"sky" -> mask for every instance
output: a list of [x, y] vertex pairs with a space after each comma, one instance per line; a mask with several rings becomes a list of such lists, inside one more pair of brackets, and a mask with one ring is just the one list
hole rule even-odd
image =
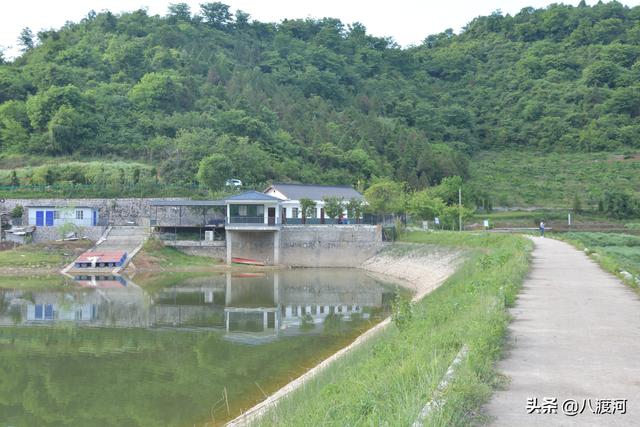
[[[286, 18], [310, 18], [337, 17], [344, 23], [360, 22], [367, 27], [368, 32], [376, 36], [391, 37], [403, 47], [421, 43], [428, 35], [438, 33], [450, 28], [457, 32], [476, 16], [487, 15], [499, 9], [505, 14], [515, 14], [524, 7], [545, 7], [555, 0], [441, 0], [437, 1], [419, 0], [229, 0], [222, 0], [234, 11], [239, 9], [250, 14], [252, 18], [264, 22], [278, 22]], [[21, 0], [4, 2], [0, 16], [0, 46], [4, 48], [6, 57], [12, 58], [18, 54], [17, 39], [21, 30], [27, 26], [35, 33], [43, 29], [59, 28], [67, 21], [78, 22], [91, 10], [99, 11], [106, 10], [116, 13], [146, 8], [150, 15], [165, 14], [170, 3], [177, 3], [181, 0]], [[182, 0], [191, 6], [192, 12], [196, 12], [205, 0]], [[630, 6], [640, 5], [640, 0], [621, 0], [623, 4]], [[580, 0], [564, 0], [565, 4], [577, 5]], [[594, 4], [598, 0], [587, 0], [587, 4]]]

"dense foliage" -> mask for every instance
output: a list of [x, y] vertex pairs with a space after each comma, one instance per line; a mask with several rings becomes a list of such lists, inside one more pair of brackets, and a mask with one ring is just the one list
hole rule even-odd
[[633, 148], [638, 145], [640, 102], [640, 7], [630, 8], [611, 2], [589, 6], [552, 5], [545, 9], [526, 8], [512, 17], [497, 13], [473, 20], [459, 36], [450, 31], [427, 37], [422, 45], [401, 50], [391, 39], [371, 37], [360, 23], [346, 25], [335, 19], [286, 20], [274, 25], [250, 20], [248, 15], [220, 3], [205, 3], [196, 14], [186, 4], [171, 4], [167, 16], [149, 16], [144, 9], [120, 15], [90, 12], [83, 21], [34, 35], [25, 29], [19, 37], [24, 53], [14, 61], [0, 64], [0, 149], [3, 154], [26, 153], [54, 156], [128, 158], [156, 166], [159, 179], [167, 183], [200, 181], [203, 185], [216, 186], [231, 175], [253, 185], [272, 179], [367, 185], [377, 176], [407, 183], [409, 189], [423, 188], [451, 175], [467, 176], [468, 155], [478, 149], [511, 146], [588, 151]]

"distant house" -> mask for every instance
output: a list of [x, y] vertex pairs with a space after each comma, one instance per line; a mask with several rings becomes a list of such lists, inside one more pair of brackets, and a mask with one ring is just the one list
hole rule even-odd
[[72, 223], [78, 226], [94, 226], [98, 224], [99, 218], [99, 212], [98, 208], [88, 207], [84, 206], [70, 207], [40, 206], [28, 206], [28, 226], [47, 227], [60, 226], [68, 223]]
[[[323, 223], [325, 219], [324, 203], [324, 199], [331, 197], [342, 198], [345, 203], [352, 199], [364, 200], [363, 195], [350, 186], [331, 186], [307, 184], [292, 184], [274, 183], [263, 192], [281, 200], [283, 222], [295, 223], [302, 218], [300, 199], [308, 199], [312, 200], [316, 203], [316, 207], [311, 218]], [[348, 218], [348, 214], [345, 208], [343, 214], [343, 218]]]

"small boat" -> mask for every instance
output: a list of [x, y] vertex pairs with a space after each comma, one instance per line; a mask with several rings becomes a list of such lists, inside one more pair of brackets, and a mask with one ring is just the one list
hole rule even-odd
[[268, 276], [264, 273], [232, 273], [232, 277], [235, 278], [263, 278]]
[[232, 263], [247, 265], [251, 265], [264, 266], [265, 264], [264, 262], [256, 260], [244, 258], [234, 257], [231, 258]]

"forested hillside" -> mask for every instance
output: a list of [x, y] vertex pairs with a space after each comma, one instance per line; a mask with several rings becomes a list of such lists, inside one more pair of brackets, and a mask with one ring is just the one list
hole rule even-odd
[[[329, 18], [318, 20], [286, 20], [278, 24], [258, 22], [220, 3], [206, 3], [196, 12], [184, 4], [172, 4], [166, 16], [149, 16], [143, 9], [120, 15], [90, 12], [83, 21], [34, 35], [25, 30], [20, 36], [24, 54], [0, 65], [0, 151], [5, 159], [18, 154], [84, 159], [131, 159], [150, 165], [150, 171], [165, 183], [200, 181], [214, 187], [230, 176], [252, 183], [286, 180], [366, 185], [376, 177], [389, 177], [416, 189], [435, 184], [447, 175], [467, 176], [469, 156], [479, 150], [524, 146], [547, 151], [631, 151], [638, 147], [640, 103], [640, 7], [630, 8], [614, 2], [588, 6], [552, 5], [545, 9], [524, 9], [513, 17], [495, 14], [473, 20], [459, 36], [450, 31], [427, 37], [422, 45], [402, 50], [389, 39], [369, 36], [363, 26]], [[92, 178], [79, 173], [59, 175], [19, 176], [20, 185], [56, 179], [86, 184]]]

